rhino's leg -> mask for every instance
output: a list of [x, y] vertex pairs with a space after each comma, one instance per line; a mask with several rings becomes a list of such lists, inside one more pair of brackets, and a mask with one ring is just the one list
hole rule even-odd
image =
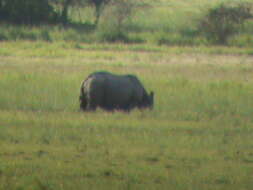
[[88, 103], [87, 106], [87, 110], [90, 111], [95, 111], [97, 107], [97, 104], [95, 103]]
[[136, 107], [136, 103], [131, 103], [127, 108], [127, 109], [125, 110], [130, 111]]
[[128, 112], [135, 108], [138, 102], [137, 101], [134, 97], [131, 97], [126, 105], [124, 106], [123, 110]]
[[107, 111], [111, 112], [115, 110], [114, 106], [110, 105], [104, 105], [103, 108]]
[[98, 105], [97, 99], [96, 96], [91, 96], [90, 95], [89, 100], [86, 107], [88, 111], [95, 111]]

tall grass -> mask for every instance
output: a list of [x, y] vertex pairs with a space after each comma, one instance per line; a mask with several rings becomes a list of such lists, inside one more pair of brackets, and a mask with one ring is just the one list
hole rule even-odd
[[[252, 147], [252, 111], [253, 103], [252, 58], [246, 54], [239, 55], [223, 54], [214, 54], [212, 49], [188, 53], [187, 48], [148, 47], [103, 44], [93, 45], [69, 43], [24, 42], [1, 42], [0, 58], [0, 189], [16, 190], [21, 189], [126, 189], [175, 189], [179, 190], [194, 189], [251, 189], [253, 184], [252, 173], [253, 166]], [[135, 110], [130, 113], [123, 113], [119, 112], [109, 113], [102, 110], [92, 113], [80, 113], [78, 98], [81, 81], [90, 73], [97, 70], [106, 70], [117, 73], [132, 73], [138, 76], [148, 91], [155, 90], [155, 105], [152, 111], [143, 111]]]

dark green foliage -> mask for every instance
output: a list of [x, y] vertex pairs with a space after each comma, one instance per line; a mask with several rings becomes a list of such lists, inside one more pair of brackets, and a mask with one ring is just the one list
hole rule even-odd
[[53, 7], [50, 5], [48, 0], [1, 0], [0, 3], [0, 20], [2, 21], [9, 22], [17, 24], [33, 24], [48, 23], [55, 22], [57, 19], [57, 15], [54, 11]]
[[1, 31], [0, 34], [0, 41], [7, 40], [6, 33]]
[[201, 22], [199, 27], [200, 29], [208, 39], [216, 43], [221, 44], [227, 44], [228, 38], [239, 31], [240, 26], [248, 19], [253, 17], [253, 13], [252, 15], [251, 10], [252, 5], [248, 3], [241, 3], [237, 4], [221, 4], [216, 7], [210, 9], [207, 14]]

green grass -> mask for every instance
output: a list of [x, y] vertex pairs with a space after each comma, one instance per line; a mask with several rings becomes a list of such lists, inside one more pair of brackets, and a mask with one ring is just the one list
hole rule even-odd
[[[253, 185], [253, 141], [253, 124], [252, 113], [253, 101], [252, 56], [248, 54], [248, 48], [201, 47], [191, 48], [141, 45], [103, 44], [92, 45], [60, 42], [56, 43], [18, 41], [0, 43], [0, 190], [39, 189], [52, 189], [56, 190], [81, 189], [173, 189], [181, 190], [198, 189], [218, 189], [251, 190]], [[148, 91], [155, 90], [155, 105], [152, 111], [134, 111], [128, 114], [119, 112], [109, 113], [99, 110], [94, 113], [79, 113], [78, 95], [81, 82], [90, 73], [97, 70], [105, 70], [117, 73], [132, 73], [138, 76]]]

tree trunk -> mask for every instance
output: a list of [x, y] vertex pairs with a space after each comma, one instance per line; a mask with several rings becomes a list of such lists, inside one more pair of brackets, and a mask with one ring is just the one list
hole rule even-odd
[[72, 0], [65, 0], [63, 5], [63, 9], [61, 15], [61, 20], [63, 24], [66, 24], [68, 21], [68, 11], [71, 1]]
[[95, 15], [96, 17], [95, 22], [95, 26], [99, 25], [98, 24], [101, 12], [101, 3], [100, 5], [96, 5], [95, 8]]

